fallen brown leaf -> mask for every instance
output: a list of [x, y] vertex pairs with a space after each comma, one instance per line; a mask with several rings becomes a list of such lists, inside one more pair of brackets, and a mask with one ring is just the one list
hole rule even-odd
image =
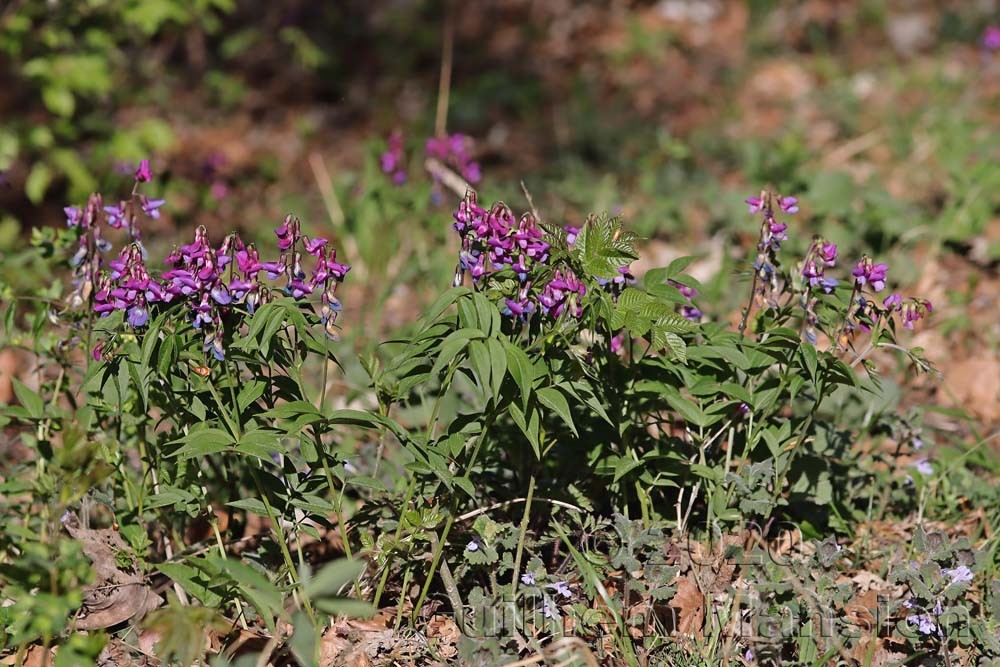
[[678, 621], [675, 629], [682, 634], [702, 637], [705, 612], [705, 603], [704, 596], [691, 578], [687, 577], [678, 581], [677, 592], [667, 605], [678, 610]]
[[83, 604], [75, 622], [76, 629], [81, 630], [101, 629], [111, 627], [152, 610], [162, 604], [162, 599], [147, 586], [128, 545], [124, 541], [118, 531], [111, 529], [89, 529], [81, 527], [75, 514], [70, 514], [64, 522], [65, 528], [73, 538], [79, 541], [85, 554], [92, 561], [96, 580], [84, 588]]

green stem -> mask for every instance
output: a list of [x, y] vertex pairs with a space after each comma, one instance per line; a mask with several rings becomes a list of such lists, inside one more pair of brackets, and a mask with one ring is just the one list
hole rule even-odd
[[519, 537], [516, 549], [513, 570], [513, 576], [511, 592], [511, 598], [516, 600], [516, 593], [520, 575], [520, 569], [528, 524], [529, 523], [530, 511], [536, 480], [534, 475], [532, 474], [529, 481], [529, 485], [526, 497], [524, 510], [519, 531]]
[[[404, 500], [401, 506], [400, 516], [395, 533], [393, 542], [397, 544], [402, 534], [403, 518], [403, 514], [409, 506], [416, 488], [416, 477], [412, 476], [406, 492]], [[376, 609], [379, 608], [379, 603], [386, 584], [393, 559], [391, 553], [386, 562], [381, 579], [377, 587], [373, 603]]]
[[446, 523], [435, 549], [431, 565], [420, 594], [414, 608], [410, 623], [412, 627], [421, 608], [428, 594], [444, 550], [455, 516], [454, 511], [451, 511], [447, 519]]
[[[220, 555], [223, 559], [227, 558], [223, 540], [218, 525], [218, 519], [213, 515], [211, 525]], [[234, 600], [241, 626], [244, 630], [248, 629], [245, 613], [243, 609], [240, 598], [235, 596]]]
[[302, 591], [295, 564], [287, 545], [286, 535], [266, 493], [257, 470], [251, 465], [249, 469], [258, 493], [264, 505], [268, 517], [271, 522], [277, 537], [278, 544], [286, 566], [289, 572], [289, 577], [293, 585], [302, 596], [302, 604], [311, 621], [315, 624], [316, 617], [309, 599]]

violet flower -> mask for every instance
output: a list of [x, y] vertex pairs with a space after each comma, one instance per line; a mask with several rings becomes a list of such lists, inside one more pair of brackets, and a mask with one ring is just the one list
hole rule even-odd
[[144, 195], [140, 199], [142, 211], [148, 216], [153, 219], [159, 219], [160, 215], [159, 208], [165, 204], [165, 200], [161, 199], [147, 199]]
[[135, 172], [135, 180], [140, 183], [149, 182], [152, 178], [149, 160], [144, 158], [140, 162]]
[[984, 51], [991, 53], [1000, 50], [1000, 27], [995, 25], [991, 25], [986, 27], [981, 38], [981, 46]]
[[970, 568], [965, 565], [961, 565], [952, 569], [946, 568], [942, 569], [942, 574], [949, 577], [951, 586], [952, 585], [971, 582], [973, 580], [974, 576]]
[[398, 131], [394, 131], [388, 138], [388, 150], [380, 156], [380, 160], [381, 168], [383, 172], [390, 175], [394, 184], [401, 185], [405, 183], [406, 179], [406, 173], [404, 163], [404, 142], [402, 133]]
[[548, 585], [547, 588], [554, 590], [556, 594], [560, 595], [565, 598], [569, 598], [572, 597], [572, 593], [567, 583], [562, 581], [558, 581]]
[[883, 290], [886, 285], [886, 281], [888, 266], [882, 263], [878, 264], [874, 264], [866, 255], [858, 264], [852, 272], [858, 286], [861, 287], [868, 285], [876, 292]]

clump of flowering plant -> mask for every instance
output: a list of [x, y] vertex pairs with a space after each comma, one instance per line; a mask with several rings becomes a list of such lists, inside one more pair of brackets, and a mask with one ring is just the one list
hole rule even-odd
[[[79, 248], [72, 261], [75, 267], [74, 290], [68, 302], [72, 308], [88, 307], [103, 318], [118, 310], [124, 313], [126, 323], [133, 328], [145, 327], [157, 308], [179, 307], [185, 319], [203, 334], [203, 349], [219, 361], [225, 358], [225, 340], [242, 327], [244, 319], [279, 293], [301, 301], [315, 294], [320, 295], [320, 321], [329, 338], [337, 337], [335, 322], [341, 307], [335, 291], [351, 268], [336, 261], [336, 252], [325, 238], [312, 238], [301, 233], [299, 220], [289, 215], [275, 231], [277, 258], [263, 262], [255, 245], [245, 243], [237, 233], [230, 234], [217, 246], [211, 245], [205, 227], [197, 227], [193, 241], [173, 250], [164, 261], [168, 269], [158, 275], [149, 270], [138, 223], [141, 214], [155, 221], [164, 202], [138, 193], [139, 184], [152, 180], [149, 162], [144, 160], [135, 174], [135, 183], [130, 200], [102, 208], [100, 194], [92, 195], [85, 208], [66, 207], [67, 223], [80, 231]], [[104, 235], [106, 228], [128, 230], [128, 242], [115, 258], [105, 263], [104, 256], [112, 247]]]

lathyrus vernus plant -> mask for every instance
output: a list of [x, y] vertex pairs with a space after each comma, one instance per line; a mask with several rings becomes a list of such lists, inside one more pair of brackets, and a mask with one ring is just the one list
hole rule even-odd
[[[290, 216], [275, 230], [274, 247], [261, 251], [232, 233], [214, 245], [200, 226], [191, 241], [167, 254], [164, 271], [154, 269], [140, 232], [144, 222], [159, 219], [164, 201], [141, 193], [153, 176], [146, 160], [137, 169], [130, 197], [111, 203], [95, 193], [84, 206], [65, 208], [71, 251], [72, 287], [64, 299], [34, 303], [46, 316], [47, 328], [62, 331], [63, 341], [37, 357], [38, 390], [16, 383], [19, 405], [5, 411], [29, 451], [19, 491], [26, 492], [24, 505], [7, 508], [5, 523], [19, 528], [8, 533], [7, 552], [22, 560], [68, 541], [59, 521], [66, 509], [82, 510], [84, 520], [113, 523], [129, 541], [140, 568], [172, 579], [177, 596], [222, 611], [233, 610], [239, 622], [273, 624], [287, 614], [286, 591], [308, 618], [316, 618], [302, 547], [304, 539], [321, 537], [321, 530], [346, 530], [342, 511], [343, 457], [334, 452], [334, 424], [377, 424], [363, 412], [326, 410], [327, 370], [338, 363], [331, 347], [337, 339], [338, 287], [349, 271], [326, 239], [303, 235], [299, 221]], [[245, 525], [248, 514], [262, 515], [271, 532], [259, 551], [243, 553], [242, 562], [227, 557], [225, 526]], [[198, 520], [210, 524], [212, 548], [180, 555], [184, 532]], [[73, 604], [57, 608], [44, 633], [20, 631], [16, 641], [50, 640], [68, 624]], [[4, 591], [24, 590], [25, 582], [4, 576]]]
[[[885, 288], [886, 267], [864, 258], [853, 271], [849, 287], [828, 276], [837, 260], [837, 247], [818, 238], [805, 257], [784, 270], [780, 250], [788, 228], [777, 216], [797, 212], [797, 201], [765, 192], [748, 202], [762, 221], [748, 305], [736, 330], [723, 323], [705, 321], [695, 302], [699, 283], [683, 273], [693, 257], [647, 272], [640, 287], [627, 268], [636, 257], [636, 239], [616, 220], [592, 215], [581, 227], [562, 227], [528, 213], [518, 218], [504, 203], [484, 209], [470, 192], [453, 216], [461, 245], [454, 287], [433, 306], [414, 337], [386, 344], [384, 358], [369, 365], [384, 415], [399, 407], [424, 407], [424, 427], [403, 433], [411, 474], [404, 500], [404, 518], [415, 498], [437, 497], [441, 513], [419, 531], [436, 546], [430, 570], [435, 571], [461, 508], [495, 500], [530, 505], [534, 496], [598, 511], [634, 513], [650, 524], [656, 519], [674, 519], [682, 531], [698, 521], [734, 521], [754, 517], [777, 518], [793, 493], [817, 508], [838, 501], [831, 481], [834, 441], [818, 435], [817, 409], [839, 385], [859, 391], [871, 387], [854, 372], [877, 347], [901, 349], [893, 340], [896, 312], [908, 326], [931, 310], [927, 301], [890, 296], [880, 304], [874, 296]], [[455, 545], [475, 544], [494, 563], [503, 541], [484, 545], [480, 529], [454, 540]], [[519, 577], [528, 508], [515, 547], [505, 558], [512, 581]], [[386, 569], [394, 554], [389, 542], [371, 545]], [[397, 540], [406, 532], [402, 518], [395, 524]]]

